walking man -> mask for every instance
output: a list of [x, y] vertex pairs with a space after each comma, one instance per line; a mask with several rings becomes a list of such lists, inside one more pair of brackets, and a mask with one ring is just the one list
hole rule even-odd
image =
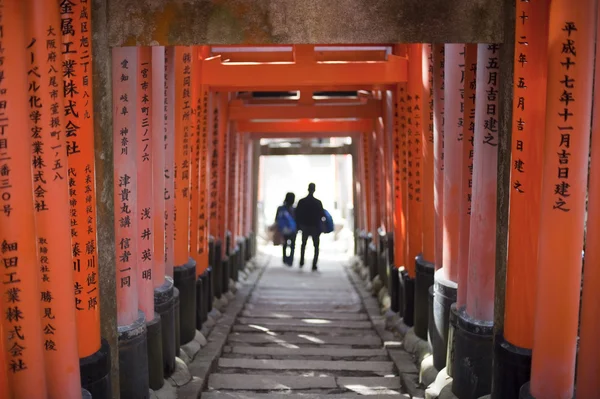
[[311, 237], [314, 245], [314, 254], [312, 270], [316, 272], [319, 253], [319, 243], [321, 231], [322, 219], [324, 216], [324, 209], [321, 201], [314, 197], [315, 187], [315, 183], [310, 183], [308, 187], [309, 195], [299, 201], [296, 210], [296, 217], [299, 228], [302, 232], [302, 240], [299, 267], [303, 267], [304, 263], [305, 251], [308, 238]]

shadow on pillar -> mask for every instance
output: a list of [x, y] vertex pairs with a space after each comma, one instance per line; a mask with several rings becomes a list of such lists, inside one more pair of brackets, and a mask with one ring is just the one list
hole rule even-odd
[[164, 385], [164, 367], [162, 343], [161, 318], [159, 314], [155, 312], [153, 320], [146, 323], [147, 335], [147, 350], [148, 362], [149, 384], [150, 389], [155, 390], [159, 390]]
[[415, 279], [414, 302], [414, 332], [421, 339], [426, 340], [428, 335], [429, 313], [429, 287], [433, 285], [435, 268], [433, 263], [426, 261], [420, 253], [416, 258], [416, 272]]
[[389, 293], [391, 289], [389, 285], [388, 272], [388, 266], [387, 235], [379, 228], [378, 234], [379, 236], [377, 254], [377, 275], [379, 275], [383, 288], [385, 286]]
[[452, 392], [461, 399], [476, 399], [491, 392], [493, 347], [493, 322], [483, 321], [473, 319], [462, 309], [458, 309], [458, 314], [454, 336], [454, 356]]
[[154, 290], [154, 302], [155, 310], [160, 317], [161, 327], [161, 340], [163, 372], [164, 376], [169, 377], [175, 370], [176, 345], [175, 334], [175, 310], [174, 287], [173, 281], [170, 277], [166, 276], [165, 281], [162, 285]]
[[174, 268], [174, 281], [175, 285], [179, 291], [180, 297], [180, 344], [186, 344], [194, 339], [196, 331], [196, 325], [195, 321], [196, 315], [196, 262], [190, 257], [187, 263], [183, 265]]
[[110, 348], [109, 344], [105, 339], [101, 339], [101, 346], [99, 350], [90, 356], [80, 359], [80, 372], [82, 388], [88, 391], [92, 395], [94, 399], [110, 399], [112, 395], [111, 389], [110, 371], [111, 367]]
[[506, 341], [502, 334], [496, 336], [494, 347], [494, 359], [492, 393], [492, 397], [496, 398], [517, 399], [522, 386], [526, 384], [530, 379], [531, 371], [532, 350], [515, 346]]
[[209, 311], [209, 302], [213, 302], [212, 301], [209, 288], [210, 282], [209, 269], [206, 269], [198, 278], [196, 281], [196, 329], [201, 331], [203, 324], [207, 321], [208, 313], [212, 308]]
[[180, 323], [180, 292], [175, 286], [173, 295], [174, 301], [174, 313], [175, 335], [175, 355], [179, 357], [181, 343], [180, 336], [180, 332], [181, 328]]
[[434, 273], [434, 279], [433, 316], [433, 326], [429, 330], [432, 349], [434, 366], [437, 370], [441, 370], [446, 366], [448, 341], [448, 336], [450, 312], [451, 305], [456, 302], [457, 290], [457, 284], [450, 280], [445, 279], [442, 268]]
[[149, 396], [149, 382], [146, 321], [143, 313], [139, 310], [137, 319], [132, 325], [118, 326], [119, 358], [119, 366], [120, 394], [121, 398], [134, 399], [147, 399]]
[[[367, 264], [369, 272], [369, 281], [373, 282], [373, 281], [378, 274], [378, 253], [376, 245], [372, 242], [370, 242], [368, 248]], [[376, 296], [377, 294], [375, 291], [374, 295]]]

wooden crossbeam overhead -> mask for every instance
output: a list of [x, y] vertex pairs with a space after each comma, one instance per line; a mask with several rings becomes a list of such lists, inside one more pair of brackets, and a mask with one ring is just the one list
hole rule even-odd
[[333, 103], [326, 103], [322, 102], [309, 105], [300, 104], [296, 103], [292, 104], [268, 105], [251, 105], [245, 104], [240, 100], [235, 100], [230, 103], [229, 110], [229, 117], [231, 120], [272, 119], [305, 119], [314, 118], [318, 119], [335, 118], [362, 118], [371, 119], [376, 118], [382, 115], [382, 105], [380, 100], [369, 99], [363, 103], [358, 102], [343, 104], [332, 102], [336, 100], [329, 100]]
[[324, 91], [372, 89], [384, 89], [391, 85], [406, 81], [407, 77], [407, 59], [390, 55], [387, 61], [363, 62], [261, 63], [224, 63], [220, 56], [204, 60], [202, 79], [202, 83], [209, 86], [211, 90], [236, 91], [282, 90], [317, 89]]
[[248, 136], [252, 139], [298, 139], [296, 138], [308, 139], [325, 138], [352, 137], [353, 139], [359, 135], [358, 131], [353, 133], [345, 132], [272, 132], [262, 133], [257, 132], [253, 133], [249, 133]]
[[[277, 51], [263, 52], [213, 52], [212, 55], [217, 56], [221, 56], [223, 60], [229, 63], [268, 62], [266, 63], [281, 62], [294, 62], [294, 56], [292, 52]], [[343, 61], [347, 62], [366, 61], [385, 61], [386, 57], [386, 51], [382, 50], [372, 50], [370, 51], [315, 51], [316, 61], [321, 62]]]
[[333, 147], [303, 147], [305, 146], [297, 147], [271, 147], [267, 145], [261, 145], [261, 155], [274, 156], [303, 155], [340, 155], [351, 154], [352, 146], [345, 144], [345, 145]]
[[348, 136], [352, 134], [372, 131], [374, 127], [373, 119], [339, 120], [327, 120], [299, 119], [301, 120], [281, 121], [237, 121], [235, 131], [242, 133], [276, 134], [270, 137], [290, 137], [288, 136], [278, 136], [278, 134], [295, 134], [304, 137], [313, 133], [322, 133], [329, 134], [327, 137], [334, 133], [344, 133], [340, 136]]

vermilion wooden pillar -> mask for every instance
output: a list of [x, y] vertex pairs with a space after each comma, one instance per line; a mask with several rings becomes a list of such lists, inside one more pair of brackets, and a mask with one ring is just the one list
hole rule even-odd
[[[164, 126], [165, 142], [165, 163], [164, 167], [165, 183], [165, 189], [164, 193], [165, 203], [165, 275], [173, 278], [175, 259], [174, 237], [175, 235], [175, 178], [174, 174], [175, 158], [175, 142], [174, 109], [175, 93], [174, 76], [175, 72], [174, 63], [174, 47], [164, 47], [165, 60], [164, 64], [165, 72], [164, 80], [165, 96], [165, 122]], [[176, 304], [178, 300], [178, 293], [176, 290]]]
[[[600, 390], [600, 379], [598, 378], [600, 346], [597, 341], [600, 325], [598, 321], [597, 308], [600, 283], [600, 274], [594, 265], [598, 264], [600, 254], [597, 244], [600, 231], [600, 180], [598, 175], [599, 171], [600, 153], [600, 103], [596, 101], [593, 108], [593, 117], [591, 151], [591, 160], [588, 199], [587, 232], [586, 236], [585, 259], [582, 306], [580, 324], [580, 347], [577, 359], [576, 392], [579, 397], [594, 397]], [[594, 89], [595, 93], [600, 92], [600, 64], [596, 57]], [[600, 27], [596, 29], [596, 53], [600, 47]]]
[[548, 77], [546, 111], [546, 138], [544, 146], [543, 177], [541, 196], [537, 283], [530, 392], [533, 397], [540, 398], [550, 397], [569, 398], [573, 396], [574, 375], [577, 338], [578, 308], [580, 298], [582, 237], [585, 216], [586, 186], [588, 174], [589, 136], [592, 96], [594, 45], [597, 1], [588, 0], [575, 3], [558, 0], [550, 4], [548, 48]]
[[[28, 70], [37, 72], [28, 74], [29, 90], [29, 129], [32, 133], [31, 162], [33, 170], [34, 210], [36, 225], [38, 264], [41, 272], [39, 276], [42, 309], [39, 316], [42, 320], [45, 366], [48, 394], [50, 398], [81, 398], [81, 392], [75, 311], [74, 303], [77, 308], [88, 307], [90, 303], [76, 303], [73, 288], [80, 292], [84, 287], [74, 285], [73, 279], [70, 214], [69, 203], [69, 178], [67, 160], [67, 138], [62, 129], [64, 125], [63, 90], [55, 91], [61, 76], [62, 59], [56, 37], [60, 29], [59, 9], [55, 4], [30, 0], [24, 4], [29, 22], [28, 35], [31, 39], [27, 47]], [[97, 273], [91, 270], [90, 276], [97, 282]], [[49, 40], [55, 44], [48, 47]], [[10, 345], [13, 351], [17, 348]]]
[[517, 397], [520, 387], [529, 380], [533, 342], [534, 310], [538, 264], [538, 246], [544, 139], [547, 74], [547, 68], [539, 68], [540, 65], [547, 65], [549, 2], [517, 2], [517, 17], [524, 15], [528, 18], [517, 18], [516, 37], [521, 39], [515, 43], [513, 97], [511, 180], [509, 236], [503, 336], [497, 337], [495, 342], [496, 360], [493, 388], [493, 396], [498, 397]]
[[444, 179], [443, 186], [443, 226], [442, 230], [443, 238], [442, 268], [435, 273], [433, 312], [436, 331], [432, 342], [434, 365], [438, 370], [446, 366], [450, 309], [452, 303], [456, 302], [456, 295], [458, 275], [458, 262], [459, 214], [461, 181], [460, 168], [462, 157], [461, 139], [463, 134], [462, 120], [464, 67], [464, 44], [446, 44], [444, 51], [444, 87], [443, 168]]
[[444, 149], [443, 145], [444, 109], [444, 74], [445, 70], [444, 63], [444, 54], [445, 50], [444, 45], [433, 45], [433, 116], [434, 156], [434, 206], [435, 210], [434, 233], [434, 257], [436, 270], [440, 269], [443, 265], [443, 198], [444, 176]]
[[[454, 354], [457, 360], [453, 369], [453, 392], [460, 397], [477, 397], [489, 393], [491, 389], [492, 370], [495, 260], [497, 165], [498, 129], [498, 91], [500, 74], [499, 59], [500, 50], [497, 44], [479, 44], [477, 51], [477, 69], [472, 198], [469, 253], [468, 287], [465, 310], [459, 310], [454, 340]], [[459, 360], [467, 357], [471, 360], [471, 364]]]
[[180, 330], [179, 335], [181, 344], [187, 343], [194, 339], [196, 330], [195, 326], [196, 306], [196, 262], [190, 255], [190, 186], [191, 182], [190, 173], [192, 146], [191, 140], [193, 132], [192, 114], [194, 106], [192, 95], [192, 73], [194, 66], [194, 59], [191, 46], [175, 46], [172, 57], [168, 60], [173, 62], [174, 99], [175, 157], [175, 212], [174, 219], [175, 223], [174, 248], [174, 283], [179, 291], [180, 299]]
[[138, 149], [137, 130], [137, 111], [136, 90], [138, 82], [138, 52], [136, 47], [113, 48], [112, 56], [113, 106], [114, 202], [115, 243], [117, 276], [117, 321], [119, 329], [119, 368], [120, 392], [122, 397], [141, 398], [149, 390], [146, 324], [145, 314], [139, 310], [138, 277], [141, 269], [138, 254], [140, 223], [138, 199], [139, 180], [137, 174], [137, 153]]
[[421, 148], [422, 170], [421, 176], [422, 210], [422, 253], [416, 257], [415, 303], [415, 334], [423, 339], [427, 339], [428, 335], [429, 311], [429, 288], [434, 284], [435, 258], [434, 241], [435, 219], [434, 194], [434, 139], [433, 80], [433, 58], [432, 45], [424, 43], [421, 47], [421, 53], [419, 58], [421, 62], [421, 78], [417, 80], [420, 87], [420, 99], [416, 103], [420, 101], [421, 129]]
[[4, 105], [0, 110], [0, 117], [3, 121], [0, 131], [0, 172], [2, 176], [0, 187], [0, 240], [2, 247], [0, 258], [3, 272], [0, 305], [2, 309], [2, 335], [5, 341], [2, 361], [8, 374], [8, 385], [13, 399], [47, 398], [46, 376], [44, 369], [44, 355], [43, 320], [40, 314], [42, 306], [40, 302], [40, 274], [37, 255], [32, 176], [32, 160], [31, 156], [33, 140], [30, 134], [22, 134], [30, 115], [27, 71], [31, 68], [27, 62], [29, 58], [25, 48], [32, 42], [27, 42], [23, 28], [26, 20], [21, 3], [16, 0], [4, 0], [0, 9], [2, 33], [0, 37], [4, 58], [0, 70], [4, 78], [0, 83], [0, 102]]

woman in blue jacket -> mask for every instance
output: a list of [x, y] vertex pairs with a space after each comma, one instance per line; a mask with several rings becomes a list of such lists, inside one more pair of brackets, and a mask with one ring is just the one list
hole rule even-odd
[[[294, 193], [288, 192], [285, 197], [284, 204], [278, 207], [276, 215], [276, 224], [283, 237], [283, 263], [286, 265], [291, 267], [293, 263], [297, 230], [295, 218], [295, 209], [294, 207], [295, 197]], [[288, 256], [287, 252], [289, 246], [290, 252]]]

